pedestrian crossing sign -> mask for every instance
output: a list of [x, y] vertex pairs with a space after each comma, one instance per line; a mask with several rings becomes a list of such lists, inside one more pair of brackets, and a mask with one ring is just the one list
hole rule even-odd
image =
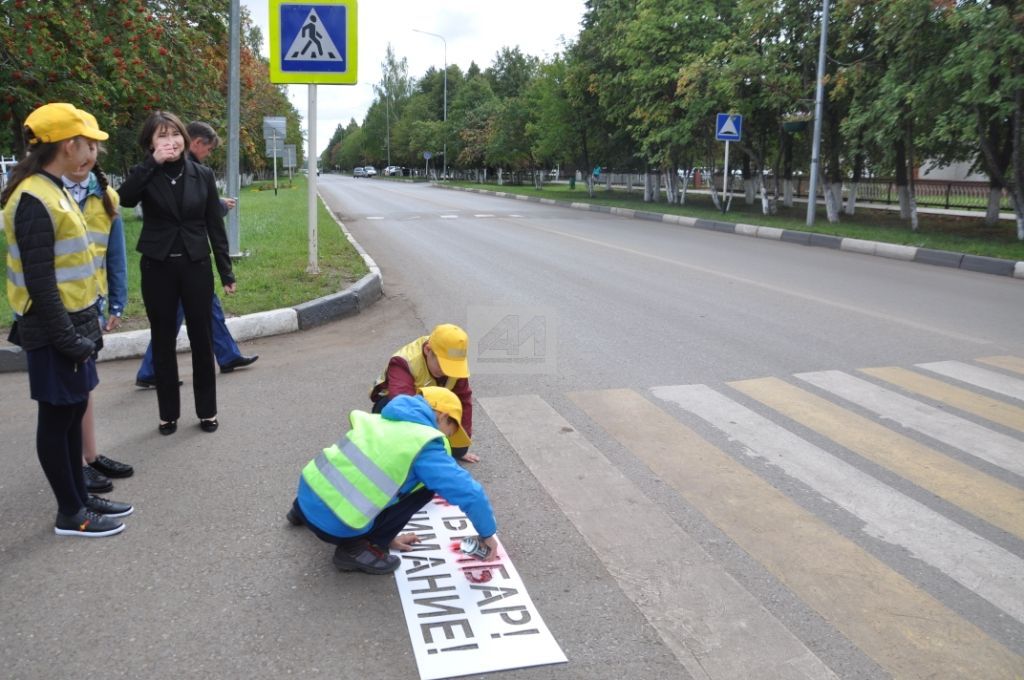
[[270, 0], [269, 29], [270, 55], [270, 81], [274, 83], [307, 84], [344, 84], [353, 85], [357, 83], [357, 0], [324, 0], [308, 1]]

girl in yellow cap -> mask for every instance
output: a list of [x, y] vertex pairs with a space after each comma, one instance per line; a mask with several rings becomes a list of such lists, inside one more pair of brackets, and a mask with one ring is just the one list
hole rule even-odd
[[99, 293], [92, 248], [83, 214], [62, 183], [61, 175], [72, 174], [95, 163], [99, 142], [109, 135], [89, 123], [84, 113], [68, 103], [53, 103], [38, 108], [26, 119], [23, 132], [30, 152], [12, 171], [8, 184], [0, 196], [7, 245], [7, 294], [11, 307], [18, 316], [9, 339], [25, 349], [31, 397], [38, 402], [37, 456], [58, 503], [55, 534], [92, 537], [119, 534], [125, 526], [116, 518], [132, 513], [132, 506], [87, 494], [82, 467], [82, 420], [91, 390], [98, 384], [94, 355], [102, 345], [96, 305]]

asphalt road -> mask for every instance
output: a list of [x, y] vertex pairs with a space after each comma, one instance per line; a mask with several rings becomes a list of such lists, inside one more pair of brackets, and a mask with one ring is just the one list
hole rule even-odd
[[[327, 547], [283, 519], [302, 465], [343, 430], [346, 411], [367, 406], [366, 392], [390, 351], [443, 320], [467, 325], [477, 343], [492, 329], [490, 360], [474, 370], [476, 474], [493, 497], [503, 541], [569, 664], [502, 673], [507, 678], [921, 677], [1011, 677], [1023, 669], [1023, 498], [1021, 364], [1024, 349], [1021, 281], [406, 184], [325, 175], [320, 193], [383, 271], [385, 297], [365, 313], [318, 329], [245, 344], [261, 361], [219, 380], [221, 429], [209, 436], [184, 417], [174, 437], [157, 436], [155, 395], [132, 388], [135, 362], [103, 362], [96, 398], [101, 450], [138, 468], [111, 496], [137, 505], [122, 536], [93, 542], [52, 536], [52, 497], [34, 457], [35, 409], [23, 374], [1, 374], [5, 474], [0, 480], [0, 657], [8, 677], [249, 677], [414, 678], [416, 670], [393, 579], [336, 573]], [[926, 395], [899, 388], [859, 370], [870, 366], [908, 369]], [[519, 317], [522, 344], [510, 355], [510, 327], [492, 321]], [[187, 354], [179, 358], [188, 387]]]

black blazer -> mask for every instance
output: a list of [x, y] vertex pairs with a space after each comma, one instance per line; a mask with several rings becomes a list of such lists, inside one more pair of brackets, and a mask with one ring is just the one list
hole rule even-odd
[[132, 168], [118, 191], [121, 204], [132, 208], [141, 202], [143, 210], [143, 225], [136, 248], [139, 253], [158, 260], [166, 260], [179, 233], [190, 260], [196, 261], [208, 256], [211, 246], [222, 285], [228, 285], [234, 282], [227, 238], [221, 205], [212, 170], [190, 159], [186, 154], [182, 175], [183, 187], [183, 199], [180, 208], [168, 181], [151, 155], [142, 163]]

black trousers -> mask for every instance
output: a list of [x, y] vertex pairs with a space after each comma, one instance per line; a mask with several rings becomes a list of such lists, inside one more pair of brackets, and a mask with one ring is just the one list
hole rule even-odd
[[296, 499], [293, 503], [293, 510], [316, 536], [325, 542], [337, 545], [341, 545], [354, 540], [365, 539], [387, 551], [391, 542], [408, 523], [412, 516], [426, 505], [435, 496], [434, 492], [426, 488], [422, 488], [406, 496], [390, 507], [384, 509], [375, 519], [367, 533], [356, 537], [346, 538], [333, 536], [322, 531], [307, 522]]
[[180, 402], [178, 369], [176, 353], [177, 313], [179, 301], [183, 309], [191, 348], [195, 410], [198, 418], [213, 418], [217, 413], [215, 365], [212, 341], [212, 322], [211, 301], [214, 291], [210, 257], [192, 262], [186, 254], [161, 261], [145, 256], [141, 258], [141, 290], [151, 328], [154, 368], [160, 419], [164, 421], [177, 420], [180, 416]]
[[64, 515], [73, 515], [81, 509], [88, 497], [85, 485], [82, 463], [82, 436], [81, 425], [88, 401], [67, 405], [57, 405], [39, 401], [36, 441], [39, 462], [57, 500], [58, 512]]

